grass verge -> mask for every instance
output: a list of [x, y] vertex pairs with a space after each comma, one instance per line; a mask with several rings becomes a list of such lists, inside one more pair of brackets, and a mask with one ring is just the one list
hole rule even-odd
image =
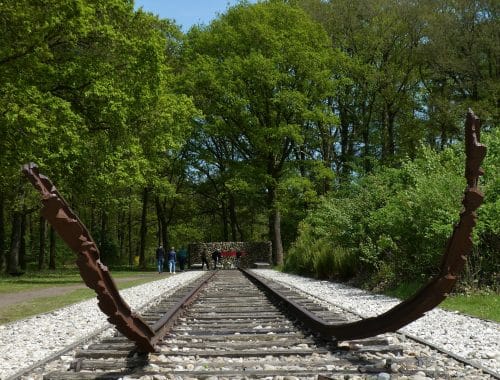
[[[451, 311], [457, 311], [472, 316], [495, 321], [500, 323], [500, 295], [492, 291], [470, 291], [466, 294], [453, 294], [445, 299], [439, 306], [443, 309]], [[417, 292], [421, 285], [417, 283], [406, 283], [394, 288], [383, 293], [400, 299], [405, 299]]]
[[[64, 270], [50, 271], [35, 272], [32, 273], [28, 272], [21, 276], [15, 277], [4, 274], [0, 275], [0, 294], [5, 293], [12, 293], [30, 290], [37, 290], [57, 286], [76, 285], [83, 284], [82, 278], [77, 270]], [[112, 272], [113, 278], [117, 279], [131, 277], [137, 277], [150, 276], [154, 275], [154, 272], [124, 271], [117, 272]]]
[[[95, 292], [87, 287], [79, 289], [69, 290], [67, 294], [55, 296], [35, 298], [28, 301], [5, 307], [0, 310], [0, 324], [3, 324], [28, 317], [38, 314], [47, 312], [95, 297]], [[117, 288], [124, 289], [160, 279], [156, 276], [148, 275], [143, 278], [129, 281], [117, 282]], [[137, 272], [133, 272], [125, 276], [113, 274], [113, 277], [118, 278], [137, 276]], [[82, 284], [81, 278], [78, 284]], [[50, 287], [54, 287], [53, 283]]]

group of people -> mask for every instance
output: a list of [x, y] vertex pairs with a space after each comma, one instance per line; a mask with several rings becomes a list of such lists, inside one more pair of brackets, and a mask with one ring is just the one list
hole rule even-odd
[[[187, 251], [184, 247], [180, 249], [179, 253], [176, 252], [174, 247], [171, 247], [167, 255], [166, 254], [166, 258], [168, 265], [169, 273], [176, 274], [176, 264], [178, 259], [179, 263], [179, 267], [180, 271], [184, 271], [185, 266], [187, 257]], [[163, 272], [163, 268], [165, 260], [165, 251], [161, 243], [156, 250], [156, 256], [158, 272], [160, 274]]]
[[[215, 249], [212, 253], [211, 255], [213, 263], [213, 269], [215, 270], [221, 262], [222, 257], [222, 253], [219, 249]], [[209, 264], [207, 258], [208, 253], [206, 249], [204, 249], [201, 254], [202, 266], [202, 271], [204, 268], [206, 264], [207, 269], [210, 269]], [[240, 265], [241, 252], [237, 250], [236, 255], [235, 263], [236, 267], [239, 267]]]
[[[156, 257], [158, 272], [159, 274], [163, 273], [165, 258], [167, 262], [169, 273], [176, 274], [176, 269], [177, 259], [179, 262], [179, 267], [180, 271], [184, 271], [187, 258], [187, 251], [185, 248], [181, 248], [178, 254], [172, 246], [166, 256], [165, 251], [161, 243], [156, 250]], [[211, 255], [214, 271], [220, 265], [222, 257], [222, 253], [219, 249], [215, 249]], [[202, 271], [206, 265], [207, 269], [210, 269], [208, 258], [208, 252], [205, 248], [201, 253], [202, 267]], [[235, 258], [235, 264], [238, 268], [240, 265], [241, 252], [237, 250]]]
[[[220, 263], [222, 256], [221, 250], [215, 249], [212, 253], [211, 255], [213, 263], [213, 269], [215, 270], [217, 267], [218, 263]], [[208, 270], [209, 268], [209, 264], [207, 258], [207, 251], [205, 248], [202, 252], [201, 256], [202, 264], [202, 269], [203, 271], [205, 264], [207, 267]]]

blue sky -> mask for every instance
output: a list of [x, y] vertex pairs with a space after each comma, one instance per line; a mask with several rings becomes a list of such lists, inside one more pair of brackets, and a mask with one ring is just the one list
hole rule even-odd
[[[146, 11], [151, 12], [158, 15], [162, 18], [166, 18], [175, 19], [177, 24], [182, 26], [183, 31], [187, 31], [192, 25], [199, 24], [209, 24], [211, 20], [217, 16], [217, 13], [224, 13], [228, 6], [237, 4], [239, 0], [135, 0], [135, 9], [141, 7]], [[250, 1], [254, 4], [255, 0]]]

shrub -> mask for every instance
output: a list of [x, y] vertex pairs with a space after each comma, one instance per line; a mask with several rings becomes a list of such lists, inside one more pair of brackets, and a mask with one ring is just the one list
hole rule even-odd
[[[390, 284], [401, 278], [410, 281], [422, 282], [437, 272], [444, 249], [454, 225], [458, 221], [465, 181], [463, 174], [464, 154], [460, 145], [438, 152], [426, 147], [420, 148], [417, 158], [404, 161], [399, 168], [382, 168], [372, 174], [360, 178], [325, 197], [315, 209], [311, 211], [299, 226], [298, 237], [289, 250], [284, 270], [313, 275], [323, 278], [345, 278], [367, 274], [366, 282], [372, 285], [376, 283]], [[496, 131], [482, 136], [488, 145], [488, 158], [484, 165], [486, 172], [483, 188], [486, 193], [485, 203], [480, 209], [475, 241], [475, 254], [471, 259], [467, 273], [471, 281], [494, 285], [498, 282], [500, 228], [498, 216], [500, 210], [498, 168], [500, 133]]]

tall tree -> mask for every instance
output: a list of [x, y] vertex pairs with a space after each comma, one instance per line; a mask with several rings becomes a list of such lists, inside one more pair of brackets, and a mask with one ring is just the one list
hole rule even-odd
[[425, 1], [421, 3], [422, 17], [425, 21], [425, 42], [422, 54], [425, 65], [422, 74], [422, 81], [426, 89], [429, 124], [435, 126], [435, 139], [442, 148], [449, 144], [460, 135], [461, 115], [464, 109], [471, 107], [480, 115], [484, 125], [492, 126], [499, 117], [500, 80], [500, 35], [498, 31], [500, 27], [500, 7], [497, 1], [483, 0], [462, 0], [446, 1]]
[[[167, 58], [175, 52], [172, 35], [181, 32], [172, 23], [141, 11], [135, 12], [130, 0], [53, 2], [50, 8], [35, 0], [22, 0], [2, 5], [0, 28], [1, 36], [0, 49], [0, 164], [3, 169], [0, 175], [0, 188], [5, 189], [5, 202], [10, 206], [15, 203], [16, 190], [8, 187], [17, 178], [20, 164], [30, 161], [37, 162], [65, 194], [71, 194], [71, 203], [89, 215], [96, 214], [87, 207], [98, 208], [106, 218], [105, 230], [100, 231], [95, 223], [89, 223], [97, 238], [112, 240], [117, 234], [113, 231], [118, 205], [123, 204], [131, 189], [134, 197], [140, 196], [140, 189], [149, 185], [145, 178], [152, 178], [151, 173], [156, 173], [157, 157], [152, 155], [149, 142], [153, 141], [165, 151], [165, 147], [177, 144], [176, 131], [181, 131], [192, 109], [190, 100], [172, 92], [171, 73]], [[102, 252], [106, 258], [107, 248], [114, 248], [111, 241]], [[184, 119], [175, 119], [185, 110]], [[13, 219], [14, 213], [9, 212], [6, 218]], [[154, 155], [162, 153], [156, 149]]]
[[198, 106], [205, 112], [206, 123], [227, 139], [236, 147], [243, 162], [253, 167], [256, 175], [253, 180], [261, 184], [263, 199], [267, 207], [269, 237], [273, 244], [273, 259], [276, 264], [283, 264], [283, 250], [281, 234], [281, 219], [279, 185], [285, 175], [293, 172], [286, 169], [292, 161], [295, 146], [303, 142], [302, 126], [309, 122], [312, 113], [323, 106], [325, 100], [332, 90], [332, 75], [330, 71], [333, 55], [326, 33], [301, 10], [280, 1], [271, 1], [252, 5], [244, 3], [232, 8], [206, 28], [195, 28], [190, 32], [186, 60], [189, 66], [187, 82]]

